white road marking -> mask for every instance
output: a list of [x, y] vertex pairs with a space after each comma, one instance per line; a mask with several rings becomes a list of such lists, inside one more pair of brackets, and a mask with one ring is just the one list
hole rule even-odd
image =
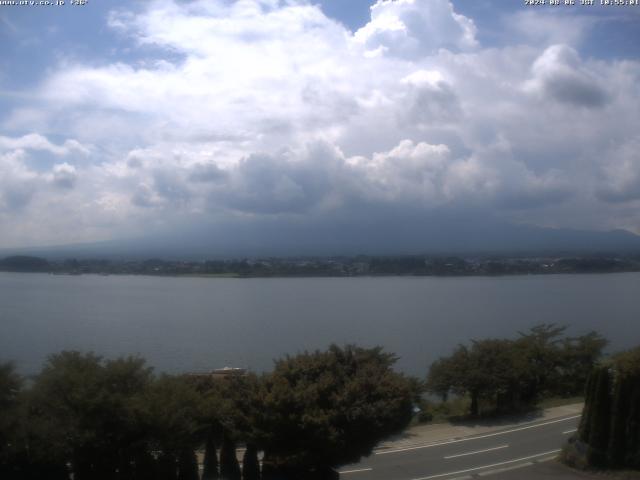
[[577, 430], [577, 428], [573, 428], [575, 429], [571, 429], [563, 432], [561, 433], [564, 435], [576, 432]]
[[375, 452], [375, 455], [381, 455], [407, 451], [434, 447], [444, 445], [481, 439], [510, 433], [543, 426], [579, 418], [582, 415], [573, 416], [551, 421], [516, 428], [504, 431], [482, 435], [459, 439], [450, 440], [442, 442], [410, 447], [402, 448], [391, 450], [386, 450]]
[[443, 459], [450, 459], [477, 454], [507, 448], [510, 446], [507, 444], [499, 446], [482, 450], [458, 454], [443, 457], [445, 458]]
[[363, 472], [372, 471], [372, 468], [365, 468], [361, 469], [350, 470], [342, 471], [337, 472], [340, 474], [346, 474]]
[[507, 461], [492, 464], [468, 469], [434, 475], [423, 477], [415, 478], [411, 480], [426, 480], [464, 473], [498, 466], [505, 465], [543, 456], [557, 453], [562, 450], [559, 449], [529, 456]]

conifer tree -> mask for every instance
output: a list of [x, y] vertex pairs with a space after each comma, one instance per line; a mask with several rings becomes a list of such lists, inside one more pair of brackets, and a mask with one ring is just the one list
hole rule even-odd
[[606, 454], [609, 437], [611, 408], [610, 407], [611, 400], [610, 389], [611, 384], [609, 367], [601, 367], [597, 373], [595, 393], [592, 404], [593, 411], [590, 423], [589, 444], [589, 463], [595, 466], [604, 466], [606, 463]]
[[190, 449], [184, 449], [180, 454], [178, 460], [178, 480], [199, 480], [199, 476], [197, 458], [194, 451]]
[[613, 400], [612, 398], [611, 419], [611, 423], [608, 446], [607, 462], [609, 466], [618, 467], [622, 465], [624, 461], [624, 456], [626, 449], [625, 441], [626, 443], [627, 425], [630, 405], [629, 403], [631, 391], [630, 390], [631, 384], [627, 379], [618, 377], [615, 382]]
[[214, 434], [211, 430], [207, 436], [205, 447], [204, 462], [204, 466], [202, 480], [220, 480], [218, 459], [217, 457], [215, 438]]
[[247, 444], [247, 446], [243, 457], [243, 461], [242, 476], [243, 480], [259, 480], [260, 476], [260, 470], [258, 458], [258, 452], [257, 447], [253, 444]]
[[236, 454], [236, 445], [232, 438], [228, 434], [224, 434], [223, 439], [220, 456], [220, 475], [223, 480], [241, 480], [241, 473]]
[[591, 421], [593, 414], [593, 401], [597, 384], [597, 375], [600, 369], [594, 369], [589, 375], [585, 391], [585, 404], [583, 410], [579, 428], [579, 437], [581, 441], [588, 443], [590, 433]]

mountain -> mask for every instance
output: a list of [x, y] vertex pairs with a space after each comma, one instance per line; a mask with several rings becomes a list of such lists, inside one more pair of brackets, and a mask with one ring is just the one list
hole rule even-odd
[[514, 224], [492, 219], [464, 216], [447, 218], [419, 215], [406, 215], [382, 222], [376, 222], [366, 217], [324, 221], [294, 220], [281, 218], [248, 222], [228, 222], [216, 225], [202, 224], [196, 227], [183, 228], [178, 231], [157, 232], [144, 237], [51, 247], [5, 249], [0, 256], [20, 254], [36, 255], [48, 258], [131, 258], [208, 259], [238, 257], [290, 256], [309, 256], [411, 254], [446, 254], [567, 255], [597, 253], [640, 253], [640, 236], [624, 230], [605, 231], [587, 231], [567, 229], [556, 229]]

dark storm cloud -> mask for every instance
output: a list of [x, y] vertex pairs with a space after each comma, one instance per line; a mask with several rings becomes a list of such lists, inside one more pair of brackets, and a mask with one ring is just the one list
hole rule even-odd
[[77, 180], [77, 175], [75, 167], [65, 163], [54, 166], [53, 173], [52, 183], [57, 187], [61, 189], [65, 189], [69, 190], [74, 188], [76, 184]]
[[218, 165], [211, 163], [204, 164], [200, 163], [192, 167], [188, 177], [189, 181], [193, 182], [202, 183], [219, 182], [227, 178], [227, 173], [218, 167]]
[[262, 154], [253, 154], [242, 161], [231, 173], [226, 188], [218, 190], [212, 195], [213, 202], [231, 209], [253, 213], [273, 214], [286, 213], [303, 213], [317, 205], [332, 188], [326, 165], [321, 162], [314, 163], [311, 157], [299, 159], [291, 158], [287, 152], [278, 157]]
[[555, 100], [572, 105], [592, 108], [603, 107], [608, 101], [608, 95], [606, 91], [599, 86], [595, 81], [585, 78], [573, 73], [556, 73], [545, 80], [543, 87], [546, 93]]

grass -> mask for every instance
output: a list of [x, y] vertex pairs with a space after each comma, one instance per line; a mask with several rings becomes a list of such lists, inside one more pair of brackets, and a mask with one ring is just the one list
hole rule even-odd
[[[439, 402], [435, 403], [425, 400], [420, 407], [423, 411], [415, 416], [413, 424], [440, 423], [460, 421], [469, 418], [469, 413], [471, 401], [470, 398], [466, 397], [453, 397], [444, 402]], [[579, 396], [566, 398], [554, 397], [545, 399], [541, 401], [536, 405], [526, 410], [529, 411], [541, 410], [584, 402], [584, 398]], [[495, 412], [491, 405], [481, 401], [479, 406], [480, 408], [480, 418], [494, 418], [502, 416], [508, 416], [510, 413], [500, 414]], [[526, 413], [524, 412], [511, 412], [514, 413]]]
[[564, 398], [554, 397], [545, 399], [538, 403], [538, 408], [544, 409], [562, 406], [575, 404], [580, 403], [584, 403], [584, 397], [580, 396]]

